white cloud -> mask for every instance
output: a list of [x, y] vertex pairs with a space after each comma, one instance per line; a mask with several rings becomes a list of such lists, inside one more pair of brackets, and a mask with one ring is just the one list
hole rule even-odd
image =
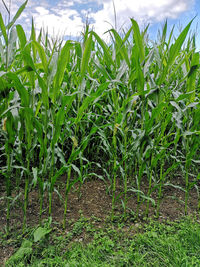
[[[134, 18], [140, 23], [138, 24], [155, 23], [161, 21], [166, 18], [170, 18], [175, 19], [184, 12], [192, 9], [195, 0], [74, 0], [76, 1], [68, 0], [61, 0], [55, 2], [54, 6], [50, 4], [48, 0], [29, 0], [26, 9], [22, 14], [20, 22], [26, 28], [32, 24], [28, 22], [28, 18], [31, 22], [32, 15], [33, 16], [36, 27], [39, 31], [40, 27], [48, 28], [48, 32], [51, 34], [57, 33], [75, 36], [79, 35], [83, 28], [83, 25], [87, 15], [93, 20], [91, 26], [95, 29], [97, 33], [101, 35], [112, 26], [115, 26], [115, 19], [113, 3], [114, 3], [116, 12], [117, 22], [117, 26], [118, 30], [121, 26], [125, 26], [130, 22], [130, 18]], [[24, 0], [12, 1], [12, 16], [24, 1]], [[0, 5], [0, 12], [5, 8], [0, 3]], [[99, 11], [98, 8], [102, 8]]]
[[36, 6], [35, 11], [38, 12], [40, 16], [45, 16], [49, 14], [49, 10], [48, 10], [43, 7], [37, 7]]
[[37, 29], [39, 29], [44, 26], [44, 29], [48, 28], [49, 35], [50, 34], [54, 35], [54, 33], [62, 35], [64, 34], [66, 35], [75, 36], [79, 34], [81, 32], [83, 25], [81, 18], [76, 10], [68, 9], [64, 9], [60, 10], [57, 8], [50, 10], [53, 12], [50, 12], [46, 9], [37, 9], [37, 15], [35, 12], [34, 17], [34, 21]]
[[[27, 4], [26, 8], [22, 14], [17, 22], [22, 24], [25, 30], [30, 29], [31, 23], [31, 19], [33, 16], [35, 26], [38, 33], [41, 28], [48, 29], [48, 33], [51, 35], [63, 35], [63, 34], [67, 35], [76, 36], [80, 33], [83, 28], [83, 24], [80, 12], [72, 8], [74, 1], [63, 0], [59, 1], [57, 5], [54, 6], [50, 4], [48, 0], [29, 0]], [[13, 1], [11, 8], [11, 17], [13, 17], [17, 11], [20, 6], [26, 1], [24, 0]], [[0, 12], [3, 13], [6, 19], [9, 17], [3, 5], [0, 4]]]
[[99, 3], [103, 2], [103, 9], [90, 15], [95, 19], [95, 23], [92, 25], [95, 27], [96, 31], [102, 34], [105, 32], [105, 29], [110, 27], [107, 22], [111, 23], [114, 27], [115, 20], [114, 19], [114, 12], [113, 1], [115, 6], [117, 21], [117, 26], [118, 28], [129, 23], [131, 17], [135, 19], [141, 24], [146, 23], [155, 23], [163, 20], [167, 18], [175, 19], [182, 13], [186, 11], [191, 9], [194, 3], [194, 0], [113, 0], [115, 1], [109, 0], [98, 0]]

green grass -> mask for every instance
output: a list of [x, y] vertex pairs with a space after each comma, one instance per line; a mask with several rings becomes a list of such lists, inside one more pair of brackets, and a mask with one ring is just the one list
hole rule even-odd
[[60, 234], [53, 232], [48, 236], [43, 236], [40, 241], [34, 242], [33, 238], [30, 234], [28, 244], [26, 250], [21, 250], [21, 256], [18, 252], [18, 260], [15, 253], [7, 262], [7, 266], [71, 266], [131, 266], [171, 266], [175, 267], [184, 266], [200, 266], [200, 224], [190, 218], [175, 222], [170, 222], [160, 223], [155, 221], [151, 221], [147, 224], [143, 225], [137, 224], [117, 224], [119, 225], [109, 224], [101, 228], [94, 226], [94, 221], [82, 218], [74, 224], [72, 230], [66, 234]]

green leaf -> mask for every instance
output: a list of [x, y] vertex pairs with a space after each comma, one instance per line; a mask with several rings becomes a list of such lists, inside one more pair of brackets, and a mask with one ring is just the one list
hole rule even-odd
[[[169, 50], [169, 54], [167, 62], [167, 65], [166, 65], [161, 73], [161, 75], [158, 83], [161, 85], [165, 79], [166, 76], [170, 68], [174, 62], [180, 51], [183, 44], [185, 40], [191, 25], [194, 19], [193, 18], [180, 34], [178, 38], [177, 39], [174, 44], [172, 44]], [[170, 42], [170, 41], [172, 37], [173, 29], [171, 31], [168, 43], [168, 47]]]
[[21, 82], [17, 75], [13, 73], [10, 72], [5, 75], [8, 77], [12, 82], [13, 80], [14, 86], [18, 92], [20, 96], [22, 106], [27, 107], [29, 106], [29, 94], [26, 89]]
[[167, 64], [168, 64], [168, 67], [173, 63], [179, 52], [184, 42], [189, 30], [192, 23], [194, 19], [192, 19], [187, 26], [186, 26], [177, 39], [174, 44], [171, 45], [169, 52], [169, 56]]
[[143, 62], [145, 58], [144, 47], [142, 37], [140, 33], [140, 31], [139, 27], [137, 23], [134, 19], [131, 19], [133, 29], [134, 33], [134, 38], [136, 45], [139, 55], [139, 57], [142, 63], [142, 60]]
[[31, 182], [30, 188], [32, 188], [32, 185], [34, 189], [36, 185], [37, 185], [38, 179], [38, 168], [36, 167], [37, 168], [32, 167], [33, 178]]
[[104, 41], [93, 31], [91, 31], [91, 33], [95, 38], [100, 46], [102, 47], [105, 57], [105, 61], [107, 66], [113, 65], [114, 67], [115, 63], [113, 61], [112, 56], [108, 47]]
[[143, 72], [139, 63], [138, 61], [137, 68], [136, 67], [137, 71], [137, 77], [138, 91], [141, 96], [144, 96], [144, 82], [145, 84], [144, 76]]
[[43, 129], [43, 125], [34, 117], [32, 118], [33, 124], [37, 132], [37, 137], [41, 147], [40, 148], [41, 150], [44, 149], [44, 144]]
[[70, 95], [63, 96], [62, 101], [62, 107], [65, 108], [65, 114], [67, 114], [70, 110], [74, 100], [75, 100], [76, 96], [78, 92], [76, 92]]
[[49, 108], [49, 104], [48, 91], [48, 87], [44, 79], [37, 73], [37, 76], [39, 84], [42, 90], [42, 101], [45, 106], [46, 110], [47, 109]]
[[24, 10], [28, 2], [28, 0], [26, 0], [20, 7], [16, 13], [12, 20], [7, 26], [8, 30], [9, 29], [13, 26], [16, 21], [20, 16], [21, 14]]
[[77, 60], [76, 61], [76, 65], [78, 70], [80, 70], [81, 66], [82, 52], [81, 44], [78, 42], [76, 42], [74, 46], [75, 48]]
[[31, 68], [30, 70], [37, 72], [37, 70], [36, 70], [34, 62], [30, 54], [30, 50], [29, 52], [28, 49], [24, 49], [21, 53], [23, 57], [24, 62], [28, 65], [29, 68]]
[[39, 54], [40, 58], [42, 62], [43, 67], [46, 74], [48, 73], [48, 69], [47, 60], [45, 52], [43, 48], [37, 41], [33, 41], [32, 43], [36, 48]]
[[[32, 17], [32, 23], [31, 32], [30, 41], [36, 41], [36, 34], [35, 30], [34, 21]], [[33, 59], [34, 64], [36, 61], [36, 49], [34, 45], [32, 43], [32, 47]]]
[[70, 50], [74, 45], [71, 40], [68, 40], [65, 44], [61, 51], [59, 56], [57, 66], [57, 70], [54, 79], [53, 87], [52, 98], [52, 102], [55, 103], [57, 97], [60, 91], [60, 87], [63, 81], [65, 69], [69, 59], [70, 54]]
[[167, 26], [167, 20], [166, 20], [163, 28], [161, 41], [163, 45], [165, 43], [167, 32], [167, 28], [168, 24]]
[[84, 112], [93, 101], [97, 101], [101, 95], [108, 86], [109, 84], [109, 82], [107, 82], [105, 83], [100, 85], [97, 91], [88, 96], [84, 99], [82, 104], [78, 111], [77, 116], [75, 121], [76, 125], [81, 119], [84, 114]]
[[176, 185], [168, 182], [163, 185], [165, 186], [170, 186], [176, 189], [178, 189], [184, 192], [186, 192], [186, 190], [182, 187], [178, 185]]
[[44, 238], [45, 236], [51, 232], [51, 229], [49, 229], [40, 227], [36, 229], [34, 233], [34, 242], [37, 242]]
[[65, 115], [64, 106], [62, 109], [61, 107], [57, 113], [56, 112], [56, 116], [55, 127], [54, 132], [51, 144], [52, 147], [54, 147], [60, 136], [61, 128], [62, 125], [64, 121]]
[[4, 96], [5, 99], [9, 93], [10, 89], [8, 86], [8, 83], [5, 78], [3, 79], [0, 75], [0, 96], [2, 100]]
[[[112, 32], [115, 38], [116, 46], [117, 44], [117, 48], [116, 57], [118, 53], [119, 53], [126, 62], [129, 67], [130, 67], [130, 63], [127, 51], [127, 49], [124, 44], [124, 40], [122, 40], [120, 36], [115, 29], [112, 29], [108, 31]], [[129, 31], [130, 33], [130, 30]]]
[[7, 114], [6, 126], [6, 130], [8, 135], [8, 141], [10, 144], [14, 144], [16, 138], [16, 134], [15, 123], [14, 118], [11, 112], [9, 111]]
[[55, 183], [59, 177], [65, 173], [69, 167], [70, 166], [64, 166], [60, 168], [52, 178], [51, 181], [51, 192], [53, 188], [55, 184]]
[[87, 70], [90, 57], [92, 48], [92, 34], [90, 34], [89, 38], [86, 40], [85, 45], [85, 46], [81, 62], [81, 68], [80, 79], [80, 83], [81, 83], [85, 74]]
[[76, 165], [72, 164], [71, 165], [75, 172], [77, 172], [77, 173], [80, 178], [81, 174], [79, 169]]
[[3, 20], [1, 12], [0, 15], [0, 25], [1, 31], [5, 41], [6, 45], [7, 47], [8, 45], [8, 37], [6, 32], [6, 28], [4, 23]]
[[32, 248], [33, 243], [32, 242], [28, 240], [24, 240], [22, 243], [21, 247], [20, 247], [14, 255], [12, 255], [6, 263], [6, 266], [11, 266], [9, 265], [13, 266], [13, 264], [16, 264], [23, 260], [27, 257], [31, 255], [33, 249]]
[[187, 92], [192, 92], [192, 94], [190, 96], [190, 102], [193, 102], [195, 99], [196, 83], [196, 79], [197, 73], [199, 69], [199, 65], [200, 59], [199, 52], [197, 52], [193, 54], [191, 63], [190, 70], [188, 74], [187, 87]]
[[22, 50], [24, 48], [27, 42], [25, 33], [21, 25], [16, 25], [17, 34], [20, 42], [21, 48]]

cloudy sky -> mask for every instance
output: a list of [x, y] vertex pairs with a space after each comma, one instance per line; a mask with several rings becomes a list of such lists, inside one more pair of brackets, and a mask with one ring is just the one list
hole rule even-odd
[[[162, 27], [164, 20], [168, 19], [169, 26], [176, 24], [179, 31], [182, 25], [183, 28], [194, 16], [197, 16], [193, 24], [193, 30], [197, 27], [200, 29], [200, 0], [77, 0], [73, 1], [69, 0], [29, 0], [26, 8], [18, 22], [23, 25], [24, 29], [27, 31], [31, 24], [31, 18], [33, 17], [37, 29], [40, 29], [41, 27], [48, 28], [48, 32], [55, 35], [59, 34], [74, 37], [78, 36], [83, 29], [83, 25], [87, 20], [96, 32], [102, 36], [105, 31], [112, 27], [111, 25], [119, 30], [121, 27], [126, 28], [130, 22], [130, 18], [135, 18], [142, 27], [150, 23], [150, 35], [154, 36], [158, 29]], [[4, 1], [8, 6], [10, 1], [11, 1], [11, 14], [13, 16], [17, 9], [25, 0], [5, 0]], [[3, 15], [5, 20], [8, 18], [4, 7], [2, 1], [0, 1], [0, 11]], [[115, 17], [114, 13], [116, 16], [117, 25], [115, 25]], [[114, 12], [114, 7], [116, 12]]]

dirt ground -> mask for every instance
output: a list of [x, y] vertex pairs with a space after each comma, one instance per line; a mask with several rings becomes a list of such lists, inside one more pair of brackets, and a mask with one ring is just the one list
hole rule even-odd
[[[89, 180], [82, 185], [79, 195], [78, 193], [78, 185], [74, 186], [69, 194], [67, 217], [68, 222], [72, 220], [75, 222], [80, 218], [80, 210], [84, 217], [89, 217], [94, 216], [99, 218], [105, 223], [106, 219], [111, 213], [112, 198], [108, 191], [109, 191], [105, 184], [102, 180]], [[184, 202], [185, 194], [182, 190], [167, 186], [163, 192], [164, 197], [162, 200], [160, 207], [160, 215], [158, 220], [162, 221], [169, 220], [173, 221], [179, 219], [184, 216]], [[29, 194], [29, 203], [27, 215], [27, 222], [28, 226], [36, 226], [39, 222], [39, 198], [37, 188]], [[10, 223], [11, 227], [11, 231], [16, 233], [21, 231], [23, 220], [23, 213], [22, 208], [17, 200], [11, 211], [11, 219]], [[53, 192], [53, 198], [52, 213], [53, 221], [58, 223], [58, 227], [62, 225], [64, 208], [63, 203], [59, 198], [57, 194]], [[4, 182], [0, 180], [0, 232], [5, 232], [6, 216], [5, 189]], [[15, 249], [9, 239], [6, 245], [0, 241], [0, 266], [2, 266], [3, 262], [12, 255]], [[197, 214], [198, 199], [197, 190], [191, 189], [188, 204], [188, 214]], [[147, 203], [142, 203], [140, 207], [138, 220], [135, 220], [133, 215], [130, 221], [130, 215], [126, 223], [128, 229], [132, 223], [132, 225], [138, 223], [138, 221], [142, 222], [145, 209]], [[129, 192], [128, 208], [128, 212], [132, 211], [131, 215], [137, 210], [136, 193]], [[48, 217], [48, 202], [46, 196], [44, 203], [44, 208], [43, 219]], [[59, 185], [59, 191], [64, 199], [64, 187], [65, 177], [63, 177]], [[122, 214], [123, 212], [120, 199], [119, 199], [116, 206], [116, 214]], [[152, 217], [155, 215], [155, 208], [150, 204], [149, 216]], [[117, 195], [120, 195], [121, 189], [121, 185], [117, 184]], [[141, 188], [147, 192], [149, 186], [144, 184]], [[152, 196], [155, 200], [157, 192], [152, 192]], [[181, 181], [175, 181], [180, 185]]]

